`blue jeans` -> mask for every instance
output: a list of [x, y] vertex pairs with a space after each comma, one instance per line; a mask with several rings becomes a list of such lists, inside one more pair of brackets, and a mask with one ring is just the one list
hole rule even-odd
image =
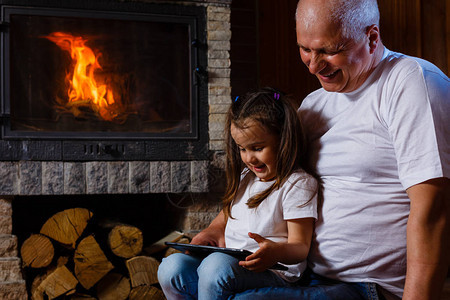
[[236, 293], [252, 289], [270, 286], [279, 287], [288, 287], [292, 285], [285, 281], [272, 272], [268, 271], [257, 273], [248, 270], [238, 265], [239, 260], [229, 255], [221, 253], [213, 253], [202, 259], [197, 257], [179, 253], [175, 253], [163, 259], [158, 270], [158, 280], [165, 295], [169, 300], [178, 299], [194, 299], [205, 300], [228, 299]]
[[177, 253], [164, 258], [158, 270], [158, 279], [164, 293], [168, 300], [179, 299], [198, 299], [202, 300], [231, 299], [247, 300], [260, 299], [282, 299], [333, 300], [384, 300], [382, 296], [377, 293], [377, 286], [373, 283], [346, 283], [329, 279], [313, 273], [308, 269], [304, 273], [301, 280], [294, 284], [288, 283], [270, 271], [255, 273], [239, 266], [236, 258], [220, 253], [214, 253], [203, 259], [181, 253]]
[[247, 300], [254, 299], [280, 299], [287, 300], [291, 299], [300, 300], [300, 299], [307, 300], [385, 300], [384, 296], [378, 292], [376, 283], [361, 282], [359, 283], [348, 283], [330, 279], [321, 276], [314, 273], [308, 268], [294, 287], [286, 287], [282, 288], [274, 287], [267, 287], [259, 289], [248, 290], [230, 297], [229, 299]]

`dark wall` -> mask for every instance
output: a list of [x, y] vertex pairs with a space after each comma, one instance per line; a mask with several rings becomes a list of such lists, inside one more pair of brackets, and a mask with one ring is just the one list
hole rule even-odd
[[[265, 0], [232, 0], [231, 20], [232, 24], [231, 57], [232, 71], [231, 76], [232, 92], [233, 96], [239, 95], [257, 87], [266, 86], [274, 86], [294, 95], [299, 102], [310, 92], [320, 87], [316, 78], [309, 74], [308, 70], [301, 62], [296, 42], [295, 25], [295, 11], [298, 0], [285, 0], [281, 1]], [[378, 0], [381, 14], [381, 32], [382, 40], [389, 49], [407, 54], [424, 58], [432, 62], [448, 74], [450, 73], [450, 8], [447, 0]]]
[[257, 24], [258, 20], [257, 9], [257, 0], [234, 0], [231, 6], [231, 28], [232, 32], [231, 45], [231, 82], [233, 98], [259, 86], [259, 65], [258, 56], [259, 58], [258, 43], [259, 38], [258, 34], [259, 30]]
[[232, 30], [231, 49], [231, 62], [232, 66], [231, 81], [233, 98], [257, 87], [270, 86], [278, 88], [294, 96], [300, 102], [307, 94], [320, 86], [315, 77], [310, 75], [306, 67], [301, 62], [296, 41], [295, 26], [295, 11], [297, 0], [274, 1], [270, 0], [233, 0], [232, 4], [231, 25]]

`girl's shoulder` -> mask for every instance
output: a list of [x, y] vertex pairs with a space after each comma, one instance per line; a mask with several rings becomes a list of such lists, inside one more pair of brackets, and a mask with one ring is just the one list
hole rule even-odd
[[296, 170], [287, 178], [311, 178], [315, 179], [314, 176], [313, 176], [301, 168], [300, 168]]
[[302, 169], [297, 169], [299, 170], [294, 171], [287, 179], [283, 185], [283, 188], [296, 188], [316, 190], [318, 185], [318, 182], [316, 178]]

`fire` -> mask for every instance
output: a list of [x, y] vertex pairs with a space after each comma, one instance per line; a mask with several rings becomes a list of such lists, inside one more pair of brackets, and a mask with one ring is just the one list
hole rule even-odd
[[96, 70], [101, 70], [101, 66], [97, 58], [101, 56], [101, 52], [96, 56], [91, 48], [86, 45], [87, 39], [62, 32], [55, 32], [43, 37], [53, 42], [63, 50], [69, 52], [72, 59], [73, 69], [67, 72], [66, 79], [69, 82], [67, 107], [90, 106], [93, 111], [97, 113], [104, 120], [111, 121], [118, 117], [121, 112], [122, 108], [120, 101], [116, 101], [114, 97], [113, 90], [105, 84], [97, 82], [94, 75]]

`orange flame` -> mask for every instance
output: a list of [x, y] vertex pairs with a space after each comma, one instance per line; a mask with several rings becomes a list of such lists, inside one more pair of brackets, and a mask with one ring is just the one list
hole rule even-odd
[[68, 106], [81, 105], [89, 103], [93, 111], [97, 112], [103, 120], [111, 121], [119, 115], [121, 104], [115, 101], [112, 89], [105, 84], [98, 84], [94, 76], [95, 71], [101, 68], [97, 58], [102, 54], [96, 56], [93, 50], [86, 45], [87, 40], [81, 37], [77, 37], [67, 33], [59, 32], [54, 32], [44, 37], [53, 42], [63, 50], [69, 52], [75, 67], [65, 75], [69, 83], [68, 96]]

